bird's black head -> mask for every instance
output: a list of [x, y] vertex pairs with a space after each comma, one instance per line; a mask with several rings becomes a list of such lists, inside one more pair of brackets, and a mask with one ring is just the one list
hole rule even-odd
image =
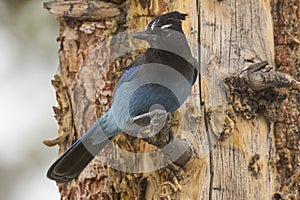
[[188, 14], [183, 14], [176, 11], [172, 12], [171, 12], [158, 17], [149, 22], [146, 27], [146, 31], [157, 33], [161, 31], [163, 32], [166, 31], [170, 30], [177, 31], [183, 33], [181, 22], [181, 20], [185, 20], [185, 18], [187, 15]]
[[182, 22], [180, 21], [184, 20], [187, 15], [176, 11], [174, 11], [155, 18], [147, 24], [145, 31], [133, 34], [133, 38], [145, 40], [149, 42], [150, 46], [156, 47], [159, 46], [166, 45], [166, 43], [174, 42], [174, 41], [179, 39], [183, 37], [185, 38], [184, 35], [182, 28]]

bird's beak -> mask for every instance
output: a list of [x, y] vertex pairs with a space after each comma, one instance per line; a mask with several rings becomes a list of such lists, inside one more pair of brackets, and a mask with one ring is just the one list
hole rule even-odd
[[133, 38], [143, 40], [148, 40], [146, 41], [153, 40], [156, 38], [156, 37], [157, 36], [146, 31], [142, 31], [144, 32], [139, 32], [135, 33], [131, 36], [133, 36]]

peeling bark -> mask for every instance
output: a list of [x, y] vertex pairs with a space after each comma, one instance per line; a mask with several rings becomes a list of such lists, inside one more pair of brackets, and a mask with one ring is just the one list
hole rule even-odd
[[[59, 127], [58, 134], [59, 135], [56, 139], [43, 141], [44, 144], [48, 146], [53, 146], [64, 142], [69, 135], [70, 137], [73, 133], [74, 135], [72, 116], [72, 110], [71, 105], [70, 98], [64, 85], [59, 75], [55, 75], [54, 80], [52, 80], [52, 84], [54, 87], [56, 91], [56, 98], [58, 102], [59, 105], [57, 107], [53, 107], [54, 113], [55, 113], [55, 117], [58, 122]], [[65, 150], [66, 150], [63, 146], [60, 150], [59, 155], [62, 155]]]

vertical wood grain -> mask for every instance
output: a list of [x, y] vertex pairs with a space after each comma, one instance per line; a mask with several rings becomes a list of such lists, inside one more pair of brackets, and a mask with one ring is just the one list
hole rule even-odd
[[[261, 60], [266, 60], [273, 65], [274, 61], [274, 48], [272, 23], [270, 1], [235, 0], [219, 1], [214, 0], [212, 1], [205, 0], [200, 2], [200, 41], [201, 45], [200, 58], [200, 63], [202, 75], [202, 86], [205, 114], [208, 118], [207, 123], [208, 134], [218, 136], [222, 130], [224, 124], [226, 124], [226, 114], [231, 107], [227, 103], [224, 85], [224, 78], [233, 74], [238, 74], [244, 66], [245, 62], [243, 56], [245, 52], [250, 51]], [[203, 199], [271, 199], [274, 188], [273, 187], [274, 176], [272, 167], [268, 164], [275, 155], [274, 152], [274, 146], [273, 125], [269, 123], [261, 116], [251, 120], [247, 120], [241, 116], [235, 116], [234, 123], [234, 129], [231, 136], [224, 141], [220, 141], [210, 155], [210, 171], [208, 179], [210, 178], [209, 194], [203, 197]], [[259, 169], [259, 175], [255, 177], [249, 169], [249, 165], [254, 155], [259, 155], [259, 158], [255, 164]]]

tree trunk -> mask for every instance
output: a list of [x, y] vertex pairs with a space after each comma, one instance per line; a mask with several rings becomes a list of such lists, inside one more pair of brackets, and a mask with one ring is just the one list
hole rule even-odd
[[[300, 199], [300, 142], [300, 136], [299, 132], [300, 122], [300, 96], [299, 91], [295, 90], [287, 89], [283, 92], [287, 93], [287, 97], [281, 105], [279, 109], [279, 114], [278, 119], [275, 124], [275, 144], [278, 155], [276, 166], [278, 174], [277, 176], [278, 186], [274, 195], [275, 198], [280, 199]], [[274, 29], [275, 47], [275, 61], [279, 71], [292, 75], [298, 80], [300, 80], [300, 59], [299, 61], [300, 53], [300, 1], [298, 0], [287, 1], [281, 0], [272, 0], [273, 10]]]
[[[172, 129], [176, 136], [187, 140], [195, 152], [190, 161], [183, 167], [172, 164], [152, 172], [142, 173], [133, 173], [125, 169], [132, 163], [143, 165], [151, 165], [155, 160], [130, 160], [111, 148], [105, 148], [88, 166], [78, 178], [67, 184], [58, 184], [62, 199], [226, 199], [286, 199], [300, 199], [298, 182], [299, 176], [299, 91], [273, 88], [261, 91], [254, 91], [239, 75], [244, 67], [266, 59], [271, 66], [275, 66], [273, 23], [274, 18], [276, 46], [276, 63], [282, 71], [299, 76], [298, 60], [299, 48], [299, 34], [294, 33], [291, 28], [300, 29], [291, 23], [285, 24], [283, 19], [291, 13], [295, 24], [299, 24], [299, 1], [295, 1], [292, 8], [284, 0], [234, 1], [201, 0], [194, 1], [166, 0], [158, 1], [131, 0], [95, 1], [75, 0], [44, 3], [45, 8], [56, 16], [60, 27], [60, 35], [58, 41], [62, 44], [59, 53], [60, 71], [52, 82], [56, 90], [58, 105], [54, 109], [59, 125], [59, 137], [55, 140], [44, 142], [49, 146], [59, 144], [61, 154], [95, 122], [110, 106], [114, 88], [123, 71], [135, 58], [142, 51], [138, 44], [126, 43], [129, 30], [143, 27], [154, 17], [175, 10], [188, 14], [187, 20], [183, 22], [184, 30], [192, 45], [193, 53], [199, 60], [201, 74], [193, 88], [192, 94], [185, 103], [173, 116]], [[152, 151], [156, 148], [141, 139], [132, 139], [125, 135], [119, 135], [113, 139], [118, 146], [129, 151], [142, 153]], [[115, 158], [123, 167], [121, 171], [110, 167], [106, 161], [107, 155]], [[119, 33], [118, 40], [108, 38]], [[127, 52], [116, 58], [116, 52]], [[289, 33], [286, 39], [282, 30]], [[288, 97], [284, 99], [282, 92], [287, 93]]]

